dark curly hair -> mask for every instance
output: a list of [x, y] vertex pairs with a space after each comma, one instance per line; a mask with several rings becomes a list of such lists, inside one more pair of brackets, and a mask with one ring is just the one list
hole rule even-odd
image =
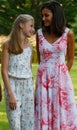
[[[53, 26], [52, 24], [53, 28], [53, 33], [57, 36], [61, 36], [63, 34], [66, 24], [66, 22], [64, 12], [61, 4], [54, 0], [51, 0], [51, 1], [44, 3], [41, 8], [41, 13], [43, 9], [46, 8], [50, 10], [53, 14]], [[49, 25], [49, 27], [45, 27], [43, 22], [42, 20], [42, 25], [43, 31], [47, 31], [49, 34], [51, 32], [50, 27]]]

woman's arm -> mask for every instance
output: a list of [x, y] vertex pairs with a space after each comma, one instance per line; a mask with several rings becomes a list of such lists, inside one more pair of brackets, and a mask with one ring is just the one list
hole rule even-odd
[[68, 34], [67, 41], [67, 65], [69, 72], [73, 64], [74, 58], [74, 34], [71, 29]]
[[36, 34], [36, 47], [37, 55], [38, 63], [40, 63], [40, 56], [39, 49], [38, 38], [38, 34]]
[[5, 43], [2, 48], [2, 55], [1, 68], [3, 80], [5, 86], [9, 97], [9, 104], [11, 108], [11, 109], [15, 109], [16, 107], [16, 101], [11, 87], [10, 84], [8, 73], [8, 68], [9, 58], [8, 47], [6, 43]]

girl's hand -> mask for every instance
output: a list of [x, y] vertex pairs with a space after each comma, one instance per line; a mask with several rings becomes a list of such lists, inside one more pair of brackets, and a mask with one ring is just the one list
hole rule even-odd
[[10, 94], [9, 99], [9, 107], [13, 110], [15, 110], [17, 107], [17, 105], [15, 97], [13, 94]]

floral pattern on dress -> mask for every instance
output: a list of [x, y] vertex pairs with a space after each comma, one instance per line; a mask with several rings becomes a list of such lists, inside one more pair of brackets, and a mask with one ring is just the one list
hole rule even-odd
[[35, 103], [35, 130], [77, 130], [77, 112], [75, 100], [74, 95], [73, 87], [71, 79], [69, 74], [68, 69], [65, 63], [65, 59], [67, 47], [67, 36], [69, 29], [67, 28], [66, 27], [65, 31], [61, 37], [53, 43], [51, 45], [44, 37], [41, 29], [38, 30], [38, 34], [40, 57], [41, 62], [38, 68], [36, 82], [36, 86]]
[[10, 84], [11, 88], [16, 99], [17, 106], [16, 110], [11, 110], [9, 106], [9, 97], [7, 92], [6, 87], [4, 87], [4, 91], [5, 97], [6, 107], [7, 115], [10, 126], [10, 130], [34, 130], [34, 85], [32, 77], [32, 71], [30, 65], [31, 57], [32, 53], [32, 49], [29, 47], [28, 47], [23, 50], [23, 53], [17, 55], [11, 54], [10, 56], [8, 72]]
[[32, 56], [32, 51], [31, 47], [27, 46], [29, 47], [24, 48], [23, 53], [17, 55], [13, 54], [10, 55], [9, 62], [8, 73], [10, 77], [11, 74], [11, 76], [19, 78], [27, 78], [32, 77], [32, 73], [30, 64], [31, 54]]

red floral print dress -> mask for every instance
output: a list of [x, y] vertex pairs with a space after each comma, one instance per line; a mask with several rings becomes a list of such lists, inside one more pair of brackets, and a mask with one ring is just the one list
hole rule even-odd
[[36, 85], [35, 102], [35, 130], [77, 130], [77, 112], [75, 100], [74, 95], [73, 87], [71, 79], [69, 74], [68, 69], [65, 63], [65, 59], [67, 47], [67, 35], [70, 29], [66, 28], [65, 31], [61, 37], [53, 43], [51, 44], [47, 41], [43, 35], [42, 30], [43, 29], [39, 29], [38, 32], [38, 41], [40, 54], [41, 60], [40, 64], [38, 68], [36, 81]]

